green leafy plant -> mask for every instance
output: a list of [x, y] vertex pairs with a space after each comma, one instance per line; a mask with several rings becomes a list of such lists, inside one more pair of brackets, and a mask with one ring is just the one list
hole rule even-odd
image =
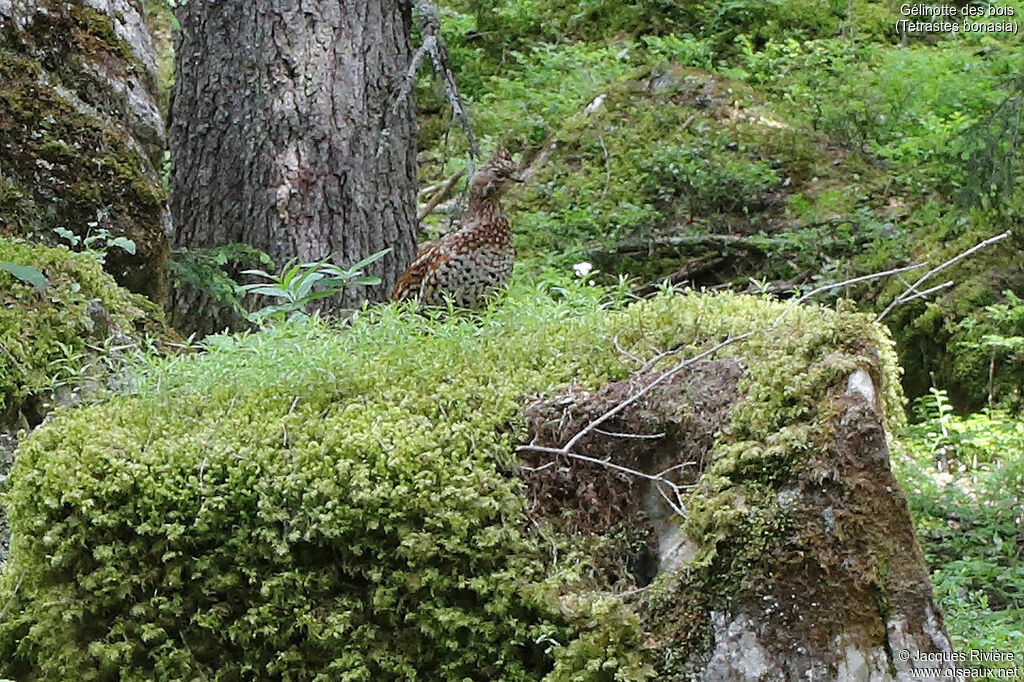
[[0, 271], [4, 271], [9, 273], [19, 280], [30, 285], [41, 288], [47, 286], [48, 282], [44, 275], [37, 269], [31, 266], [21, 265], [15, 263], [0, 261]]
[[723, 213], [736, 212], [746, 213], [762, 207], [769, 190], [780, 183], [780, 177], [767, 162], [757, 159], [751, 160], [738, 153], [730, 153], [722, 148], [727, 144], [719, 139], [689, 147], [677, 146], [666, 147], [657, 153], [645, 170], [649, 173], [650, 189], [657, 200], [664, 202], [681, 199], [689, 206], [690, 215], [707, 212]]
[[303, 308], [310, 302], [331, 296], [350, 286], [372, 286], [380, 283], [380, 278], [362, 274], [365, 268], [389, 253], [392, 249], [384, 249], [356, 263], [347, 269], [328, 262], [330, 255], [317, 262], [299, 263], [295, 258], [286, 263], [279, 274], [273, 274], [257, 269], [246, 270], [242, 273], [263, 278], [269, 282], [248, 284], [241, 287], [244, 292], [275, 298], [281, 302], [265, 306], [247, 316], [250, 321], [260, 323], [268, 319], [279, 321], [289, 318], [304, 315]]
[[1019, 389], [1024, 371], [1024, 301], [1011, 290], [1004, 290], [1005, 302], [986, 306], [983, 313], [976, 318], [966, 318], [957, 327], [964, 335], [964, 340], [957, 344], [957, 361], [964, 371], [970, 366], [987, 365], [988, 377], [987, 384], [988, 404], [991, 408], [997, 403], [1014, 403], [1019, 400]]
[[93, 232], [92, 228], [96, 227], [97, 223], [89, 223], [90, 229], [86, 236], [82, 237], [63, 227], [53, 228], [56, 233], [73, 248], [78, 248], [101, 264], [105, 263], [108, 251], [112, 248], [118, 248], [132, 255], [136, 254], [136, 245], [134, 241], [126, 237], [120, 236], [111, 238], [111, 233], [105, 229], [100, 229]]
[[1021, 555], [1020, 513], [1024, 506], [1024, 421], [998, 409], [962, 417], [954, 414], [944, 391], [934, 388], [931, 395], [917, 400], [916, 407], [920, 421], [901, 438], [893, 462], [904, 489], [948, 629], [956, 648], [998, 649], [1024, 655], [1024, 632], [1020, 626], [1024, 615], [1024, 567]]
[[1024, 155], [1018, 142], [1024, 129], [1021, 122], [1024, 117], [1024, 76], [1017, 75], [1006, 82], [1007, 97], [985, 117], [963, 132], [960, 141], [960, 156], [964, 162], [964, 184], [956, 200], [963, 206], [996, 205], [1024, 181]]

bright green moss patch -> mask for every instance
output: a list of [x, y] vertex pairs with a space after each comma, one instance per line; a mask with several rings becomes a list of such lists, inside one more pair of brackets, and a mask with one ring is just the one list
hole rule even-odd
[[71, 382], [84, 365], [87, 344], [102, 345], [105, 340], [87, 312], [90, 302], [96, 300], [125, 334], [134, 334], [135, 323], [158, 314], [151, 303], [118, 287], [95, 260], [86, 255], [73, 253], [64, 248], [51, 248], [0, 236], [0, 261], [34, 267], [46, 277], [49, 283], [45, 288], [34, 287], [0, 270], [0, 418], [12, 416], [27, 398], [47, 393], [58, 381]]
[[[583, 594], [571, 610], [560, 609], [554, 597], [574, 590], [559, 567], [550, 573], [548, 544], [527, 533], [520, 484], [512, 469], [514, 447], [525, 435], [521, 409], [531, 397], [553, 394], [573, 382], [589, 388], [628, 374], [611, 339], [644, 357], [674, 344], [693, 348], [772, 323], [783, 307], [760, 298], [669, 294], [625, 307], [596, 288], [540, 287], [520, 281], [502, 304], [482, 314], [430, 319], [393, 305], [362, 312], [342, 328], [317, 323], [291, 324], [253, 335], [212, 337], [205, 355], [167, 360], [141, 374], [136, 393], [58, 416], [31, 435], [19, 451], [8, 501], [14, 541], [0, 592], [13, 614], [0, 629], [0, 673], [60, 679], [73, 670], [78, 679], [173, 677], [231, 679], [267, 673], [293, 679], [505, 679], [592, 680], [647, 679], [649, 670], [636, 654], [642, 641], [639, 623], [618, 605], [601, 605]], [[797, 451], [767, 438], [778, 426], [814, 416], [814, 398], [845, 369], [815, 371], [825, 355], [840, 349], [888, 372], [880, 378], [891, 404], [898, 400], [888, 354], [879, 366], [875, 354], [886, 345], [879, 332], [860, 316], [807, 308], [794, 310], [777, 330], [723, 350], [750, 366], [747, 400], [735, 415], [734, 437]], [[721, 537], [707, 528], [707, 556], [728, 552]], [[711, 497], [693, 524], [702, 529], [718, 499]]]

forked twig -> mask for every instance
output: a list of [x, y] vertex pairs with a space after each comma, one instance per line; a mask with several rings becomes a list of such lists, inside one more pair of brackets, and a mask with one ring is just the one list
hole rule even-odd
[[441, 79], [453, 114], [462, 124], [472, 158], [479, 157], [479, 151], [450, 65], [447, 45], [442, 36], [439, 13], [434, 3], [429, 0], [415, 0], [414, 4], [423, 41], [423, 46], [431, 45], [428, 50], [436, 72]]
[[947, 260], [927, 272], [901, 294], [895, 298], [889, 304], [877, 317], [875, 321], [879, 323], [886, 317], [889, 312], [897, 306], [920, 296], [914, 295], [918, 287], [933, 275], [985, 247], [1007, 238], [1012, 234], [1009, 230], [985, 240]]
[[[447, 44], [441, 34], [441, 26], [438, 10], [431, 0], [415, 0], [414, 4], [419, 27], [422, 38], [422, 44], [412, 57], [404, 80], [392, 105], [391, 114], [395, 115], [401, 111], [401, 106], [408, 98], [413, 88], [416, 74], [424, 58], [429, 56], [442, 83], [454, 117], [458, 119], [464, 130], [471, 156], [474, 159], [479, 156], [479, 151], [451, 68]], [[390, 129], [385, 127], [380, 136], [378, 143], [377, 156], [380, 156], [390, 135]]]
[[917, 269], [924, 267], [924, 262], [880, 272], [851, 278], [840, 282], [823, 285], [791, 301], [776, 319], [772, 326], [775, 327], [796, 307], [810, 298], [820, 293], [842, 287], [902, 273]]

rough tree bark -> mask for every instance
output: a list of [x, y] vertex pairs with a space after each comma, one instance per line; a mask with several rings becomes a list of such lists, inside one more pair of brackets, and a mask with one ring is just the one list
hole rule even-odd
[[[406, 0], [349, 0], [313, 4], [290, 0], [256, 0], [250, 3], [188, 2], [177, 11], [181, 26], [176, 45], [176, 79], [171, 102], [172, 206], [177, 246], [204, 249], [238, 241], [269, 253], [278, 266], [293, 257], [312, 262], [333, 253], [335, 263], [346, 265], [388, 247], [393, 251], [370, 269], [383, 280], [379, 287], [350, 289], [328, 305], [333, 308], [354, 306], [366, 298], [382, 300], [416, 249], [415, 121], [413, 101], [404, 89], [410, 59], [411, 3]], [[172, 306], [176, 325], [206, 304], [196, 291], [177, 291]]]

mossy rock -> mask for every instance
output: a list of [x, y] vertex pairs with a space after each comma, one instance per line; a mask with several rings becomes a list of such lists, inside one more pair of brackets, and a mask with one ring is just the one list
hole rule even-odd
[[67, 229], [81, 238], [99, 230], [134, 241], [135, 253], [111, 252], [105, 267], [123, 287], [157, 300], [164, 295], [167, 250], [165, 194], [158, 175], [164, 152], [163, 123], [155, 103], [156, 86], [145, 41], [132, 48], [121, 35], [143, 30], [130, 22], [139, 18], [134, 9], [109, 14], [73, 3], [40, 3], [29, 9], [15, 6], [0, 15], [0, 233], [47, 244], [59, 243], [54, 229]]
[[[514, 471], [514, 446], [527, 435], [522, 406], [532, 398], [624, 378], [631, 371], [612, 339], [633, 355], [645, 358], [666, 347], [701, 348], [730, 334], [771, 327], [784, 307], [765, 298], [668, 294], [629, 306], [599, 289], [565, 283], [552, 288], [519, 281], [502, 305], [481, 314], [422, 316], [400, 305], [360, 312], [342, 327], [301, 321], [250, 335], [211, 337], [205, 354], [151, 366], [138, 376], [134, 392], [82, 409], [58, 413], [20, 446], [7, 501], [13, 536], [10, 564], [0, 579], [0, 602], [11, 604], [0, 632], [0, 673], [20, 679], [241, 679], [266, 675], [288, 679], [457, 679], [648, 680], [651, 669], [642, 658], [642, 629], [631, 609], [579, 590], [579, 568], [551, 564], [549, 544], [529, 531], [521, 483]], [[888, 369], [880, 380], [891, 407], [899, 401], [886, 341], [864, 316], [797, 307], [771, 332], [722, 350], [751, 366], [737, 438], [754, 440], [815, 410], [815, 396], [849, 367], [822, 364], [819, 358], [840, 347]], [[725, 548], [711, 535], [708, 552]]]
[[[85, 367], [88, 345], [102, 347], [116, 328], [122, 335], [139, 340], [143, 328], [156, 335], [162, 327], [162, 315], [154, 304], [119, 287], [94, 258], [86, 254], [74, 253], [63, 247], [50, 248], [19, 239], [0, 236], [0, 262], [35, 268], [47, 281], [46, 286], [36, 286], [17, 279], [10, 272], [0, 271], [0, 413], [1, 421], [10, 421], [22, 408], [33, 413], [37, 412], [36, 400], [45, 397], [56, 384], [73, 384]], [[108, 329], [100, 329], [90, 312], [90, 306], [97, 304], [109, 321]]]

